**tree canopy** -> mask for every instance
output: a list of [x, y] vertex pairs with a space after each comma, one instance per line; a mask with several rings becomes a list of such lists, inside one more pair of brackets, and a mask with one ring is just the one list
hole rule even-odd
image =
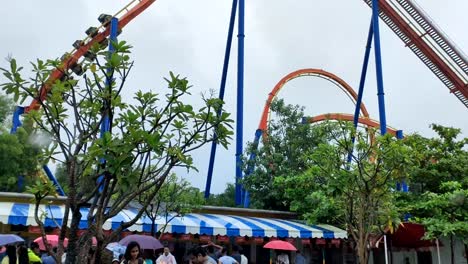
[[[290, 105], [285, 104], [284, 100], [280, 99], [272, 102], [270, 106], [272, 117], [268, 125], [267, 131], [263, 133], [262, 144], [258, 150], [252, 143], [248, 146], [244, 164], [251, 165], [255, 168], [251, 174], [243, 180], [243, 185], [249, 192], [251, 196], [252, 207], [263, 209], [289, 210], [290, 204], [290, 200], [284, 196], [284, 188], [280, 185], [275, 185], [275, 178], [279, 176], [289, 176], [293, 177], [309, 169], [312, 164], [311, 160], [307, 158], [317, 147], [321, 143], [326, 142], [327, 135], [322, 133], [323, 131], [302, 123], [302, 119], [304, 116], [303, 107]], [[248, 155], [253, 152], [257, 155], [254, 160], [248, 160]]]
[[27, 124], [24, 128], [19, 128], [15, 134], [10, 134], [11, 124], [8, 120], [11, 120], [11, 116], [14, 108], [13, 101], [7, 96], [0, 94], [0, 181], [0, 191], [13, 192], [24, 191], [24, 186], [30, 183], [34, 179], [41, 176], [38, 166], [39, 164], [39, 147], [30, 134], [31, 129]]

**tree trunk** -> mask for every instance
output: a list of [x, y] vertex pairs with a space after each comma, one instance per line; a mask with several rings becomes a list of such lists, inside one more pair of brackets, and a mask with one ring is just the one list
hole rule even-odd
[[94, 263], [96, 264], [100, 264], [102, 259], [102, 253], [104, 250], [103, 243], [102, 241], [98, 241], [98, 242], [95, 253], [94, 254]]
[[359, 241], [357, 241], [357, 253], [358, 259], [360, 264], [368, 264], [369, 252], [367, 248], [367, 241], [366, 241], [363, 239], [359, 239]]
[[70, 233], [69, 235], [68, 246], [65, 263], [67, 264], [82, 263], [77, 261], [77, 257], [80, 250], [80, 245], [78, 245], [78, 240], [77, 231], [79, 228], [79, 223], [81, 219], [81, 214], [79, 208], [74, 208], [72, 212], [72, 219], [70, 227]]

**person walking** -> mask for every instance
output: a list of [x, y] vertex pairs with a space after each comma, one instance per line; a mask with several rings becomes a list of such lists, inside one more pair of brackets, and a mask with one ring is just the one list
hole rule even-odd
[[36, 264], [40, 263], [42, 264], [42, 261], [40, 257], [40, 251], [39, 244], [36, 242], [32, 242], [29, 249], [27, 250], [29, 261], [30, 264]]
[[156, 263], [157, 264], [177, 264], [175, 257], [170, 253], [170, 249], [168, 247], [164, 247], [164, 250], [162, 255], [157, 258]]

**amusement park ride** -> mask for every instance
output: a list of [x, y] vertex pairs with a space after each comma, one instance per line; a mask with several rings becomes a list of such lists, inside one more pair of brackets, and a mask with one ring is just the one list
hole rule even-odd
[[[352, 99], [356, 106], [354, 114], [336, 113], [325, 114], [309, 118], [303, 122], [318, 122], [328, 119], [352, 121], [356, 127], [358, 123], [372, 127], [380, 127], [380, 134], [390, 133], [401, 139], [403, 135], [401, 131], [388, 127], [386, 123], [383, 81], [382, 76], [380, 48], [379, 17], [404, 43], [444, 84], [464, 105], [468, 108], [468, 59], [442, 32], [412, 0], [363, 0], [373, 9], [358, 92], [357, 93], [344, 81], [334, 74], [319, 69], [303, 69], [292, 72], [280, 80], [268, 96], [254, 140], [254, 146], [258, 146], [260, 138], [266, 132], [271, 103], [286, 83], [292, 79], [304, 76], [313, 76], [323, 78], [331, 82], [344, 91]], [[38, 97], [33, 99], [28, 107], [17, 107], [14, 115], [11, 133], [15, 133], [18, 126], [21, 126], [20, 115], [40, 108], [47, 98], [48, 93], [54, 81], [63, 78], [67, 72], [71, 71], [79, 76], [83, 72], [80, 61], [86, 59], [94, 59], [90, 49], [96, 42], [107, 46], [108, 38], [115, 39], [119, 31], [157, 0], [133, 0], [113, 16], [102, 14], [98, 19], [102, 25], [98, 27], [91, 27], [86, 31], [87, 37], [72, 44], [75, 49], [62, 58], [62, 65], [51, 73], [50, 77], [41, 88]], [[219, 94], [219, 99], [224, 99], [224, 95], [236, 14], [238, 9], [238, 51], [237, 74], [236, 159], [236, 204], [248, 207], [249, 203], [248, 193], [244, 191], [238, 181], [242, 178], [241, 161], [243, 138], [243, 93], [244, 71], [244, 24], [245, 0], [233, 0]], [[374, 41], [374, 46], [379, 108], [379, 122], [371, 119], [362, 101], [365, 82], [372, 41]], [[209, 197], [216, 151], [216, 143], [212, 144], [205, 193], [205, 197]], [[51, 172], [45, 164], [44, 169], [49, 179], [56, 185], [58, 194], [65, 195], [62, 189]], [[108, 131], [109, 125], [105, 118], [101, 128], [102, 132]], [[250, 174], [254, 168], [248, 167], [246, 174]], [[111, 52], [113, 44], [108, 44]], [[256, 157], [252, 153], [251, 158]]]

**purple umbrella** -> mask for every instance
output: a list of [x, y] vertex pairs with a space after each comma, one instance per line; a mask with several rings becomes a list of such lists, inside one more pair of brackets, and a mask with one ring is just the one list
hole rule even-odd
[[12, 234], [0, 234], [0, 246], [11, 244], [24, 242], [24, 239], [16, 235]]
[[141, 235], [137, 235], [135, 234], [133, 235], [126, 236], [126, 237], [119, 241], [119, 244], [126, 246], [132, 241], [133, 241], [137, 242], [140, 246], [141, 249], [154, 249], [152, 250], [160, 249], [164, 247], [159, 240], [151, 236]]

